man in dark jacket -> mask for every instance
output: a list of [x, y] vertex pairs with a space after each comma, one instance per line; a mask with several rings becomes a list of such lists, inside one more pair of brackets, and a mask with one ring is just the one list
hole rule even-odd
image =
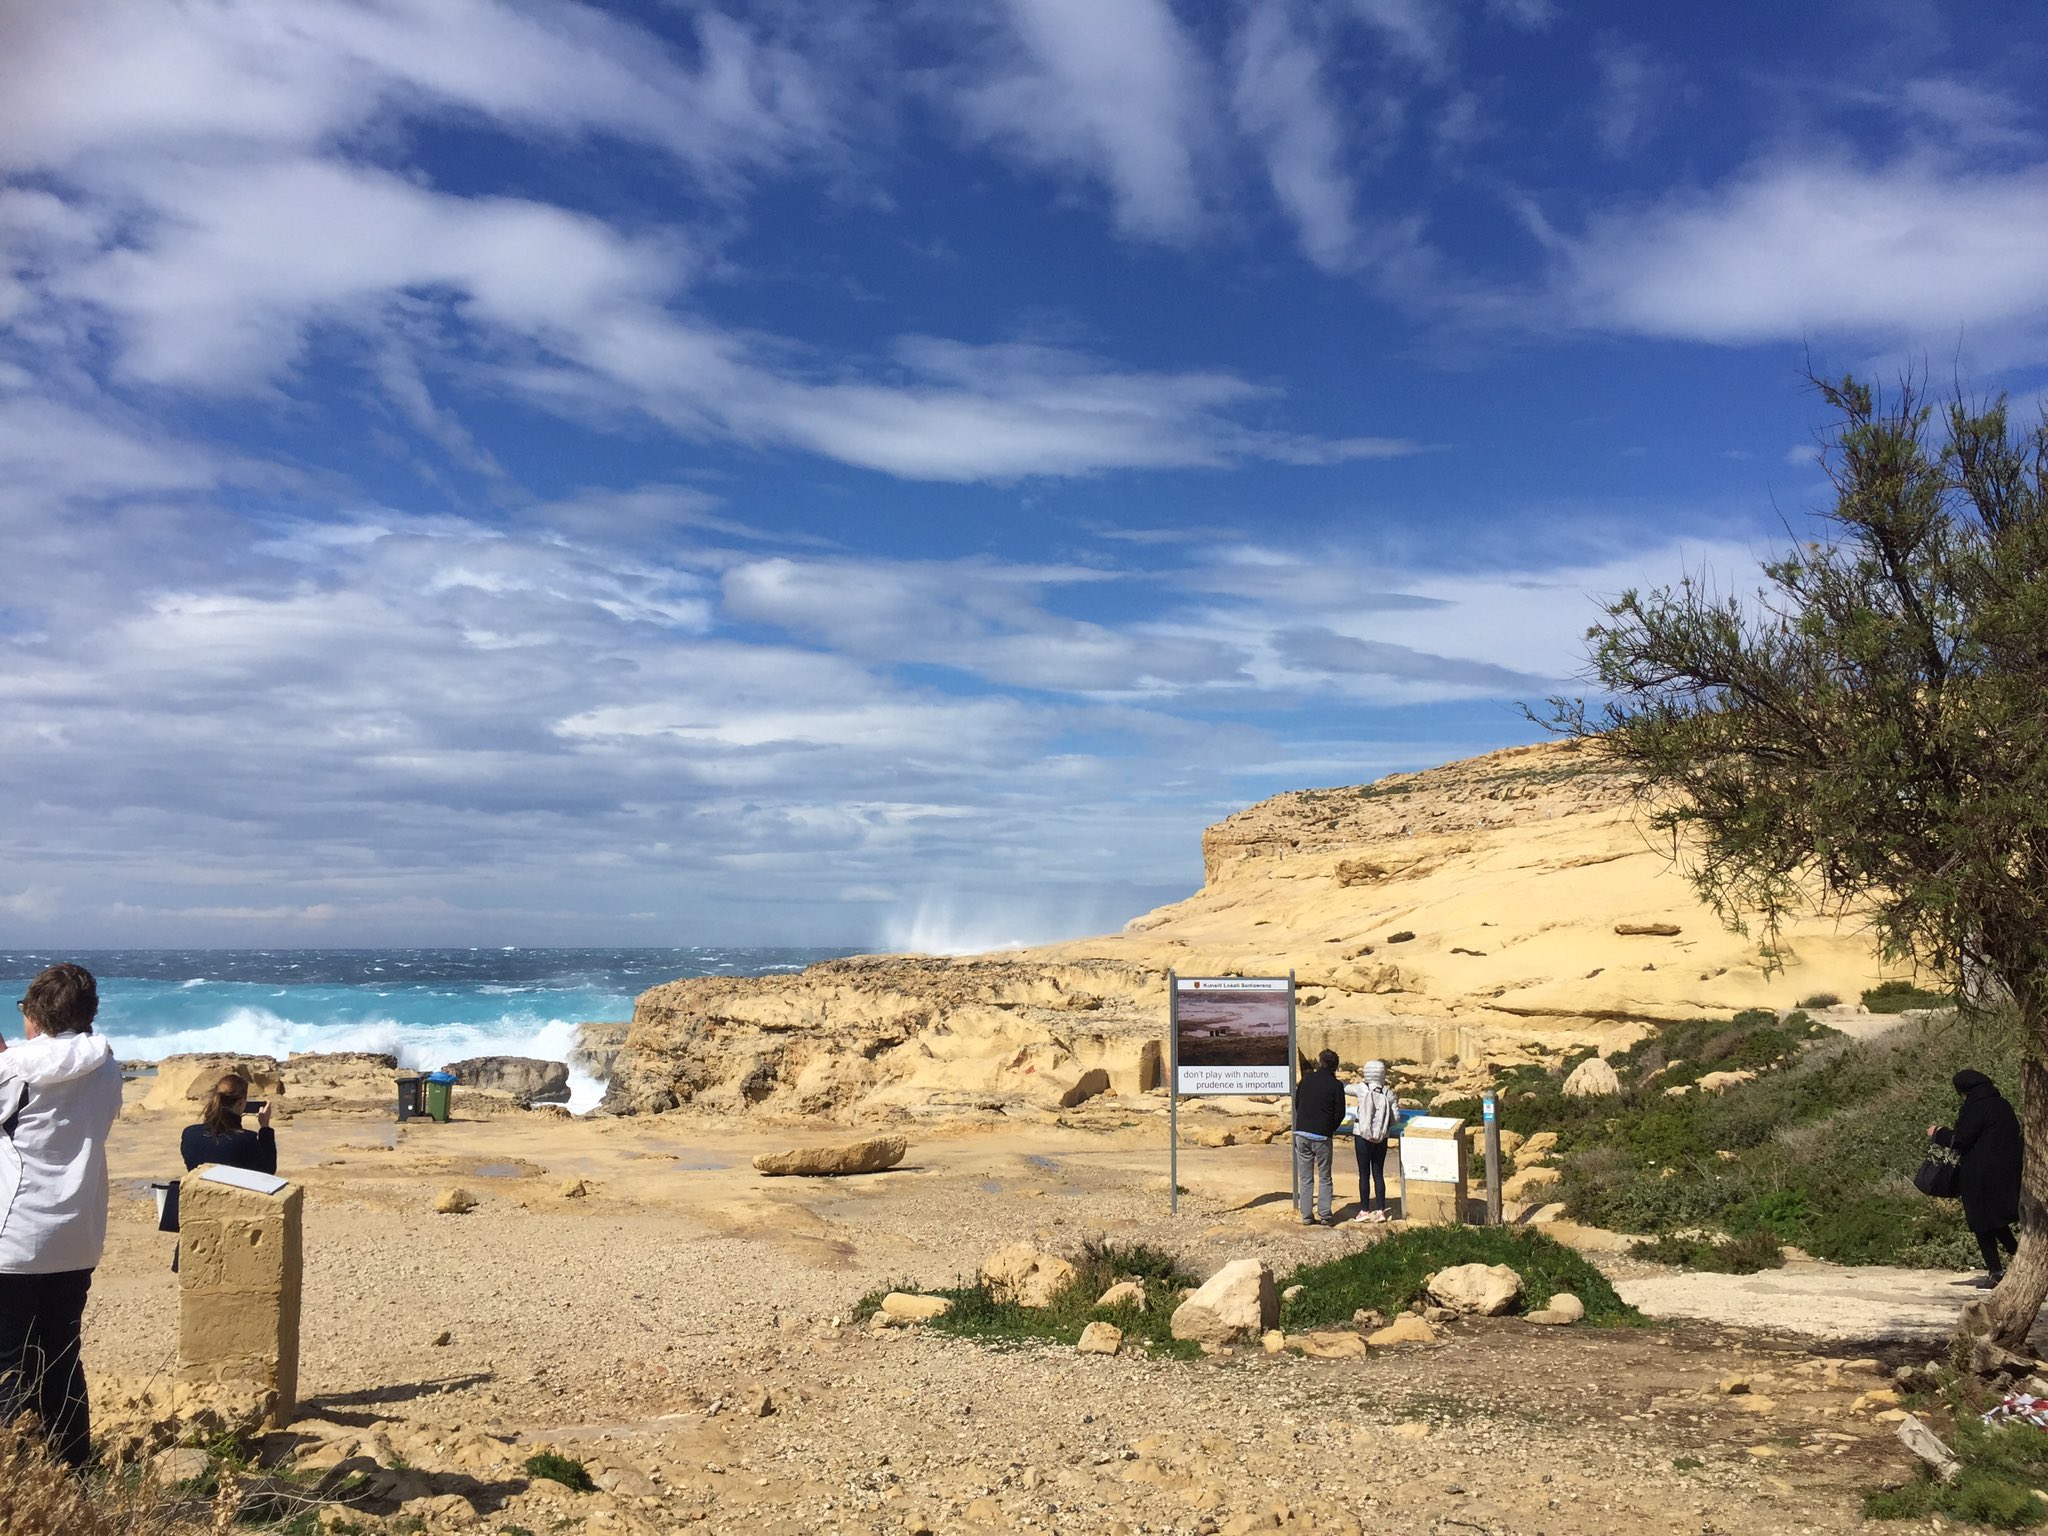
[[1958, 1153], [1959, 1193], [1967, 1224], [1980, 1247], [1992, 1286], [2003, 1278], [2003, 1255], [2018, 1250], [2013, 1228], [2019, 1214], [2023, 1143], [2021, 1128], [2014, 1109], [1984, 1074], [1966, 1069], [1953, 1077], [1953, 1085], [1963, 1099], [1953, 1129], [1929, 1126], [1930, 1138]]
[[1314, 1225], [1318, 1220], [1316, 1195], [1320, 1194], [1320, 1219], [1326, 1223], [1333, 1219], [1334, 1194], [1332, 1172], [1333, 1138], [1345, 1114], [1345, 1094], [1336, 1074], [1340, 1060], [1334, 1051], [1322, 1050], [1315, 1070], [1305, 1076], [1296, 1089], [1294, 1149], [1297, 1202], [1303, 1224]]

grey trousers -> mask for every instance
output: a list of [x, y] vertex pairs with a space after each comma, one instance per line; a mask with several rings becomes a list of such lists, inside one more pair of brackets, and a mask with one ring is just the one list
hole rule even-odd
[[1296, 1134], [1294, 1140], [1296, 1204], [1304, 1220], [1318, 1219], [1316, 1203], [1320, 1197], [1320, 1217], [1326, 1219], [1332, 1214], [1334, 1203], [1332, 1167], [1333, 1142], [1329, 1139], [1318, 1139]]

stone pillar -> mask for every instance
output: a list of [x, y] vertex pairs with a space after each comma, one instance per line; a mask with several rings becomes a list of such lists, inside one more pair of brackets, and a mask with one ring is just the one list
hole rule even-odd
[[182, 1381], [245, 1385], [275, 1395], [268, 1422], [279, 1427], [291, 1419], [296, 1399], [301, 1314], [303, 1189], [291, 1182], [270, 1196], [206, 1180], [203, 1168], [185, 1174], [180, 1186], [180, 1304], [178, 1376]]
[[1402, 1215], [1408, 1221], [1437, 1224], [1461, 1224], [1465, 1221], [1468, 1163], [1464, 1121], [1450, 1117], [1418, 1116], [1407, 1121], [1401, 1136]]

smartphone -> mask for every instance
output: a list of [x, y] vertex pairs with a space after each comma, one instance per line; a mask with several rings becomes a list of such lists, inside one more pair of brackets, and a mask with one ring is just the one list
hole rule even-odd
[[249, 1114], [259, 1114], [269, 1107], [267, 1100], [248, 1100], [245, 1105], [245, 1112]]

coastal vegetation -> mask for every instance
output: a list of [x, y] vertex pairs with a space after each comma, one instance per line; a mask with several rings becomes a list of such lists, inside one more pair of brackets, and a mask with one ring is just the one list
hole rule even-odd
[[[1836, 418], [1821, 453], [1835, 493], [1822, 538], [1798, 542], [1764, 567], [1764, 586], [1745, 599], [1690, 574], [1664, 589], [1624, 592], [1589, 633], [1591, 678], [1605, 702], [1552, 700], [1552, 721], [1637, 778], [1641, 803], [1703, 900], [1733, 928], [1759, 923], [1766, 952], [1776, 952], [1783, 924], [1804, 912], [1855, 913], [1870, 924], [1887, 957], [1944, 979], [1974, 1004], [2007, 1003], [1993, 1018], [2022, 1047], [2022, 1120], [2030, 1140], [2048, 1136], [2048, 721], [2039, 708], [2048, 676], [2048, 413], [2033, 427], [2012, 427], [2003, 397], [1981, 406], [1959, 393], [1937, 409], [1910, 380], [1888, 396], [1847, 377], [1812, 381]], [[2007, 1347], [2023, 1342], [2048, 1292], [2048, 1159], [2027, 1163], [2022, 1251], [1985, 1307], [1988, 1328]], [[1879, 1249], [1888, 1241], [1861, 1221], [1874, 1208], [1844, 1187], [1828, 1211], [1776, 1216], [1838, 1249]]]
[[[2018, 1032], [1953, 1012], [1910, 1019], [1873, 1040], [1852, 1040], [1796, 1011], [1782, 1020], [1766, 1009], [1671, 1025], [1609, 1058], [1622, 1087], [1618, 1095], [1574, 1098], [1561, 1091], [1575, 1056], [1553, 1069], [1521, 1067], [1501, 1076], [1499, 1114], [1505, 1130], [1555, 1132], [1565, 1214], [1577, 1221], [1650, 1238], [1638, 1256], [1695, 1268], [1741, 1273], [1775, 1265], [1781, 1243], [1837, 1263], [1974, 1267], [1977, 1252], [1954, 1202], [1925, 1198], [1910, 1181], [1926, 1150], [1925, 1126], [1951, 1119], [1957, 1102], [1949, 1079], [1965, 1066], [1982, 1070], [2010, 1093], [2021, 1073]], [[1477, 1105], [1451, 1100], [1437, 1110], [1476, 1117]], [[1712, 1073], [1745, 1073], [1755, 1077], [1698, 1087]]]
[[1531, 1228], [1413, 1227], [1338, 1258], [1298, 1268], [1282, 1283], [1303, 1288], [1281, 1308], [1281, 1327], [1292, 1330], [1348, 1325], [1358, 1309], [1393, 1315], [1424, 1299], [1429, 1277], [1440, 1270], [1466, 1264], [1506, 1265], [1522, 1276], [1522, 1306], [1529, 1311], [1543, 1310], [1557, 1293], [1575, 1294], [1585, 1306], [1585, 1322], [1595, 1326], [1632, 1326], [1643, 1321], [1639, 1313], [1621, 1300], [1605, 1277], [1584, 1256]]

